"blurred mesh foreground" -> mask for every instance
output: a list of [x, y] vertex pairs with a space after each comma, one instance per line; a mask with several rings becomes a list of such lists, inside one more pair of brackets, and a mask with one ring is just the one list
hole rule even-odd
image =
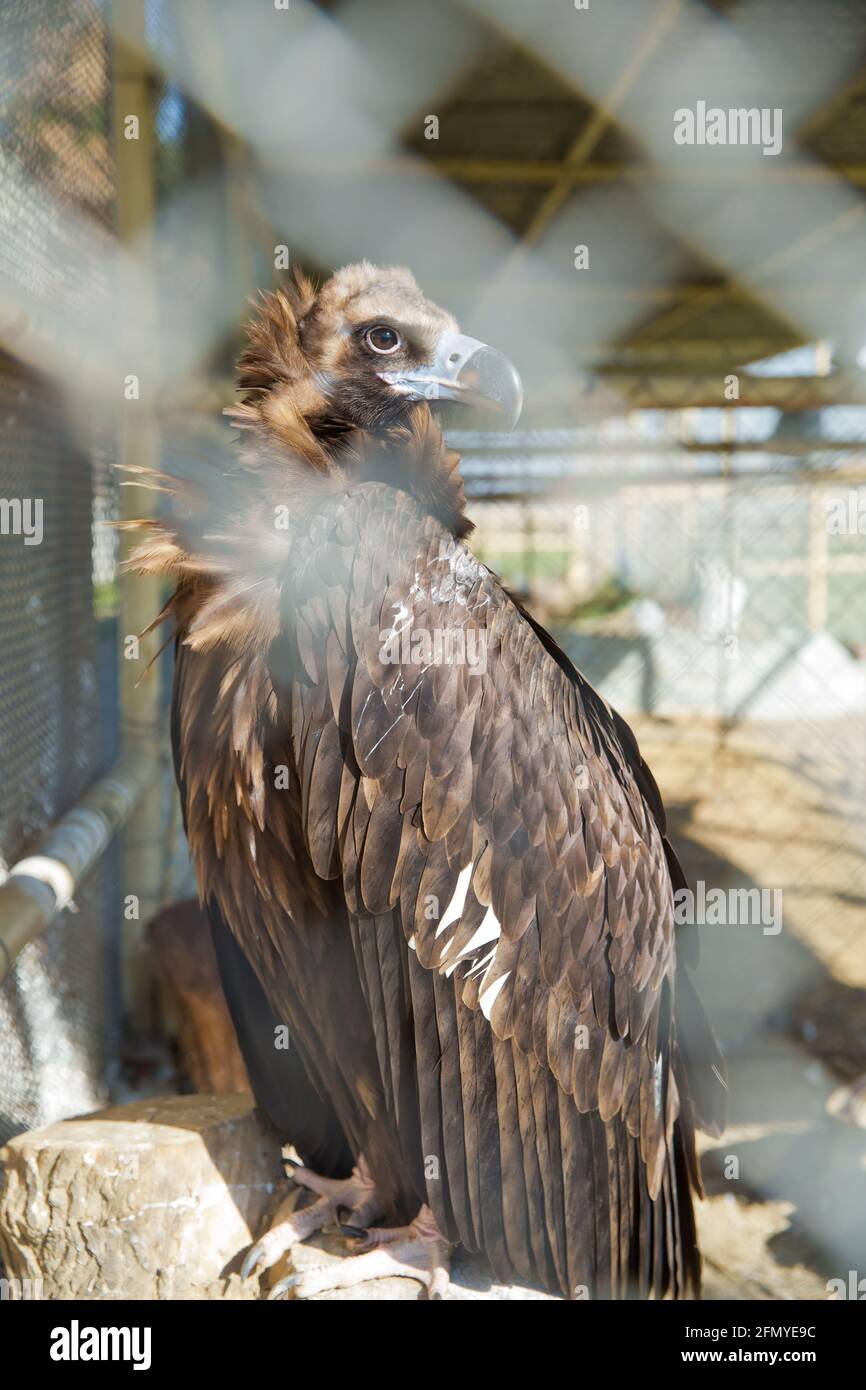
[[[8, 534], [0, 540], [0, 843], [1, 859], [10, 866], [110, 762], [116, 749], [115, 638], [97, 619], [92, 573], [110, 572], [111, 554], [94, 548], [94, 520], [112, 511], [114, 431], [98, 414], [75, 430], [60, 382], [40, 376], [15, 357], [15, 339], [31, 314], [63, 313], [71, 325], [85, 300], [108, 304], [115, 189], [108, 126], [108, 56], [105, 32], [96, 9], [63, 19], [58, 5], [9, 5], [0, 22], [0, 97], [3, 113], [0, 171], [0, 274], [4, 288], [3, 353], [0, 359], [0, 490], [5, 499], [43, 499], [43, 537], [38, 547]], [[77, 897], [75, 919], [59, 918], [24, 953], [0, 993], [0, 1141], [23, 1128], [95, 1104], [104, 1093], [107, 1067], [118, 1046], [119, 1002], [116, 983], [117, 857], [111, 852]], [[68, 204], [88, 218], [87, 253], [79, 230], [64, 215]], [[65, 266], [73, 257], [77, 274], [71, 278]]]
[[[0, 19], [0, 853], [11, 869], [129, 747], [143, 749], [157, 776], [73, 900], [11, 963], [0, 989], [0, 1139], [142, 1088], [174, 1087], [143, 929], [160, 908], [191, 891], [164, 737], [169, 652], [139, 681], [155, 646], [128, 647], [156, 610], [160, 595], [118, 573], [122, 535], [102, 523], [152, 511], [154, 495], [118, 486], [115, 462], [190, 473], [218, 469], [232, 442], [221, 420], [247, 297], [297, 260], [315, 274], [359, 257], [410, 264], [427, 292], [520, 364], [528, 409], [515, 435], [458, 434], [480, 554], [532, 602], [583, 671], [635, 725], [663, 792], [690, 880], [729, 894], [748, 889], [779, 919], [703, 926], [702, 990], [731, 1063], [731, 1130], [705, 1157], [710, 1197], [703, 1214], [709, 1297], [826, 1297], [828, 1278], [848, 1279], [866, 1249], [863, 1104], [830, 1095], [866, 1072], [863, 807], [866, 788], [866, 415], [863, 188], [866, 183], [866, 12], [855, 0], [597, 5], [584, 12], [550, 0], [530, 8], [516, 0], [260, 5], [165, 0], [6, 0]], [[783, 150], [676, 145], [671, 113], [700, 101], [725, 108], [761, 105], [784, 113]], [[12, 502], [42, 501], [42, 540], [26, 545]]]

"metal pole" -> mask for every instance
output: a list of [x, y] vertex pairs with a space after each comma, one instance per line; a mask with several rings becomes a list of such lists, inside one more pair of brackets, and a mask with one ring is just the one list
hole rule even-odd
[[[117, 190], [117, 232], [133, 272], [118, 285], [118, 399], [120, 403], [119, 462], [147, 469], [159, 466], [159, 439], [156, 420], [157, 390], [155, 374], [157, 327], [154, 278], [153, 233], [156, 207], [153, 79], [146, 33], [144, 0], [113, 0], [114, 64], [112, 91]], [[127, 1014], [140, 1026], [146, 1025], [147, 975], [142, 948], [144, 924], [160, 907], [161, 862], [165, 851], [160, 780], [156, 777], [142, 796], [133, 823], [124, 840], [122, 874], [124, 900], [134, 899], [134, 909], [124, 913], [123, 962], [124, 1002]], [[161, 608], [161, 583], [121, 572], [119, 634], [121, 741], [125, 753], [159, 764], [164, 760], [164, 741], [160, 736], [160, 687], [158, 666], [143, 678], [148, 656], [135, 640]], [[154, 492], [131, 485], [121, 489], [122, 519], [145, 518], [156, 513]], [[121, 531], [121, 559], [135, 546], [135, 536]], [[131, 376], [137, 379], [137, 398], [128, 399], [123, 385]]]

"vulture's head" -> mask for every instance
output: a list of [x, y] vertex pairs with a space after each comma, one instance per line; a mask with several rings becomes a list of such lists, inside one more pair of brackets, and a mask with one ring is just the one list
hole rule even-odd
[[280, 576], [291, 548], [285, 530], [276, 528], [275, 516], [301, 515], [329, 489], [360, 481], [382, 482], [410, 492], [425, 509], [460, 538], [471, 533], [458, 455], [444, 445], [437, 415], [443, 406], [459, 412], [467, 405], [491, 408], [510, 427], [522, 408], [522, 387], [516, 369], [499, 351], [461, 333], [454, 318], [423, 295], [410, 271], [402, 268], [379, 268], [365, 262], [343, 268], [318, 289], [304, 276], [262, 298], [239, 363], [240, 402], [225, 412], [243, 434], [236, 467], [224, 467], [181, 479], [136, 468], [137, 481], [173, 497], [170, 517], [127, 524], [146, 534], [129, 563], [141, 573], [170, 577], [200, 610], [185, 639], [202, 648], [218, 641], [242, 646], [271, 640], [278, 629]]
[[249, 344], [241, 359], [239, 379], [246, 405], [274, 414], [296, 410], [319, 438], [329, 438], [342, 431], [357, 429], [373, 432], [395, 426], [407, 419], [414, 402], [428, 402], [435, 414], [442, 406], [469, 405], [489, 409], [510, 428], [517, 421], [522, 403], [522, 387], [516, 369], [501, 352], [461, 333], [453, 316], [426, 298], [407, 268], [379, 267], [364, 262], [338, 270], [318, 291], [304, 276], [296, 276], [295, 283], [265, 296], [258, 316], [249, 329]]

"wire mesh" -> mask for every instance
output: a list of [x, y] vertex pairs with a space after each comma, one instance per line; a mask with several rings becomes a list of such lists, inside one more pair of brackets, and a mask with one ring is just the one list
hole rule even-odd
[[[90, 0], [6, 0], [0, 57], [0, 340], [31, 368], [0, 361], [0, 498], [43, 498], [45, 534], [39, 547], [0, 536], [0, 647], [15, 658], [0, 665], [0, 853], [10, 862], [78, 796], [117, 749], [116, 534], [98, 523], [118, 514], [114, 429], [120, 374], [143, 365], [141, 407], [158, 416], [159, 456], [167, 472], [219, 473], [231, 451], [228, 429], [208, 407], [226, 403], [246, 294], [273, 282], [278, 250], [314, 272], [362, 258], [410, 264], [426, 291], [517, 362], [526, 379], [530, 432], [460, 441], [478, 552], [512, 587], [524, 591], [586, 675], [642, 732], [702, 835], [715, 833], [706, 805], [740, 828], [724, 846], [732, 874], [754, 840], [756, 881], [788, 883], [802, 938], [826, 961], [828, 936], [859, 979], [863, 956], [843, 913], [862, 907], [863, 710], [866, 706], [866, 496], [862, 294], [851, 289], [862, 263], [863, 100], [831, 105], [817, 137], [799, 142], [797, 120], [845, 90], [847, 65], [866, 39], [863, 5], [829, 0], [822, 22], [802, 28], [815, 6], [791, 0], [798, 23], [767, 22], [766, 0], [729, 6], [664, 5], [661, 28], [642, 4], [528, 7], [513, 0], [444, 0], [438, 6], [346, 3], [243, 7], [226, 0], [147, 0], [124, 7]], [[0, 1135], [96, 1102], [117, 1040], [117, 849], [81, 892], [79, 906], [26, 951], [0, 996]], [[155, 221], [118, 239], [110, 122], [112, 41], [125, 42], [123, 15], [143, 8], [145, 24], [128, 49], [133, 70], [141, 57], [152, 118], [151, 165], [136, 172], [154, 185]], [[730, 104], [784, 104], [789, 140], [779, 161], [728, 149], [712, 167], [672, 142], [669, 117], [693, 90]], [[191, 890], [173, 788], [164, 784], [163, 899]], [[825, 855], [835, 855], [822, 899], [823, 862], [792, 866], [782, 853], [817, 809], [827, 806]], [[722, 1025], [737, 1043], [741, 981], [722, 998]], [[87, 425], [70, 423], [61, 390], [89, 391]], [[740, 370], [741, 407], [720, 405], [726, 373]], [[764, 956], [764, 1018], [781, 1008]], [[773, 781], [783, 757], [800, 770], [804, 787]], [[592, 253], [586, 272], [576, 269], [576, 241]], [[43, 348], [54, 386], [34, 370]], [[770, 754], [749, 745], [759, 725]], [[170, 651], [159, 667], [166, 693]]]
[[[729, 722], [746, 718], [829, 718], [862, 712], [866, 689], [860, 658], [866, 643], [866, 564], [862, 544], [865, 486], [829, 462], [821, 449], [781, 462], [769, 454], [756, 455], [750, 465], [723, 455], [684, 452], [682, 437], [650, 455], [641, 453], [643, 433], [637, 421], [611, 468], [609, 435], [558, 431], [538, 432], [504, 459], [502, 447], [466, 453], [477, 549], [513, 588], [529, 593], [581, 655], [590, 679], [604, 679], [605, 693], [627, 713], [714, 715]], [[672, 670], [650, 701], [644, 664], [656, 659]], [[818, 669], [831, 659], [842, 681], [837, 689], [818, 683]], [[689, 411], [692, 431], [707, 430], [706, 411]], [[792, 676], [799, 665], [813, 677], [800, 689]], [[629, 662], [630, 641], [640, 660]]]
[[[0, 856], [8, 867], [73, 803], [112, 757], [116, 745], [110, 668], [101, 645], [93, 582], [107, 598], [114, 580], [114, 544], [97, 522], [117, 511], [110, 469], [113, 436], [104, 421], [73, 422], [60, 388], [5, 356], [0, 361], [0, 494], [4, 505], [0, 555], [0, 711]], [[0, 273], [22, 286], [37, 316], [45, 305], [75, 318], [84, 301], [107, 300], [111, 289], [107, 258], [113, 217], [113, 176], [109, 141], [107, 41], [100, 6], [86, 1], [69, 6], [45, 1], [4, 6], [0, 70], [3, 174], [0, 184]], [[105, 1093], [106, 1058], [112, 1038], [116, 1048], [116, 991], [112, 986], [116, 868], [112, 855], [81, 889], [75, 909], [55, 920], [41, 938], [26, 948], [0, 991], [0, 1138], [99, 1103]], [[68, 213], [86, 216], [89, 237], [86, 256]], [[72, 254], [84, 273], [70, 277], [67, 265]]]

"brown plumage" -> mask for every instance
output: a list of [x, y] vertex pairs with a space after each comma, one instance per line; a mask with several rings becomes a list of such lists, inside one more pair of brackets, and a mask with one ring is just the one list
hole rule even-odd
[[[178, 629], [173, 725], [175, 756], [189, 842], [252, 1083], [261, 1103], [311, 1166], [342, 1175], [363, 1152], [390, 1217], [407, 1220], [426, 1201], [447, 1238], [486, 1252], [496, 1275], [596, 1297], [689, 1296], [700, 1284], [691, 1195], [699, 1186], [694, 1124], [720, 1125], [721, 1066], [674, 937], [673, 893], [682, 876], [666, 837], [661, 798], [630, 731], [465, 544], [470, 530], [456, 456], [444, 448], [432, 405], [382, 377], [374, 342], [401, 342], [388, 362], [410, 382], [427, 374], [442, 342], [457, 342], [454, 320], [423, 298], [409, 273], [365, 266], [347, 267], [318, 292], [305, 280], [264, 300], [240, 365], [241, 403], [229, 413], [241, 432], [238, 469], [217, 488], [178, 489], [175, 516], [150, 528], [134, 563], [177, 581], [169, 611]], [[273, 1050], [274, 1023], [290, 1025], [291, 1052]]]

